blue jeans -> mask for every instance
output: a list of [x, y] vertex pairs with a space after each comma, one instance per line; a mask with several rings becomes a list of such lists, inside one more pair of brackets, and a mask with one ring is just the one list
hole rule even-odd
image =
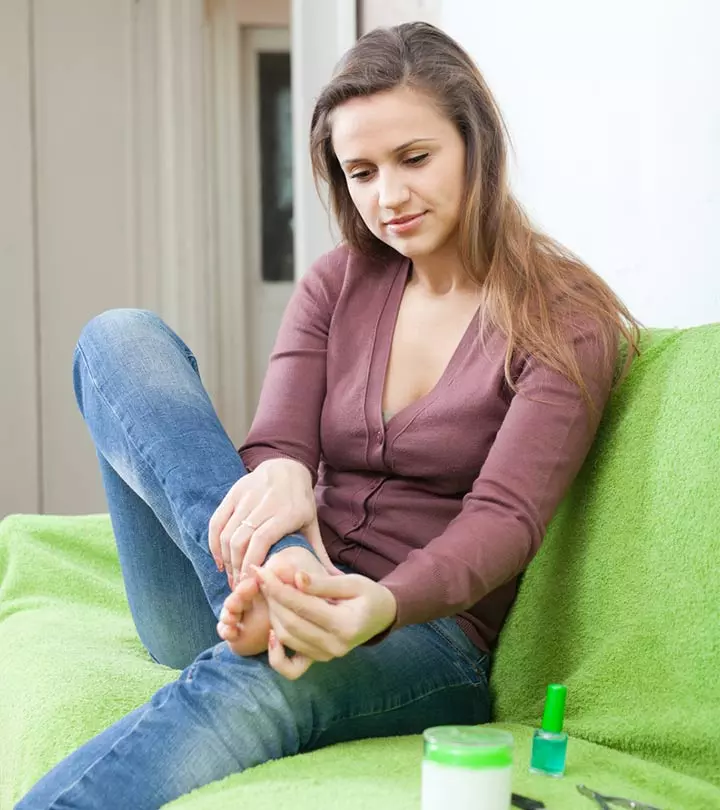
[[[232, 484], [248, 471], [221, 425], [199, 377], [196, 361], [186, 344], [153, 313], [137, 310], [111, 310], [92, 320], [83, 330], [75, 353], [74, 378], [77, 401], [96, 446], [130, 608], [142, 642], [155, 661], [182, 670], [177, 679], [159, 690], [152, 698], [67, 757], [37, 783], [17, 805], [16, 810], [74, 808], [151, 810], [203, 785], [264, 762], [347, 740], [417, 733], [435, 724], [475, 724], [489, 720], [488, 657], [476, 649], [451, 618], [399, 629], [377, 645], [358, 647], [342, 658], [314, 665], [297, 681], [286, 680], [269, 666], [266, 655], [239, 658], [217, 637], [215, 624], [229, 590], [226, 575], [218, 571], [207, 546], [208, 521]], [[309, 545], [301, 535], [292, 535], [275, 545]]]

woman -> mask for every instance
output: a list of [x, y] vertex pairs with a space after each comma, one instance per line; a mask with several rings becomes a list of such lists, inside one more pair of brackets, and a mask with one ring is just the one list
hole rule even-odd
[[60, 763], [19, 803], [18, 808], [156, 808], [187, 791], [259, 763], [352, 738], [416, 733], [433, 724], [480, 723], [489, 720], [488, 673], [490, 652], [515, 595], [516, 581], [539, 547], [547, 524], [588, 452], [613, 381], [619, 335], [636, 351], [637, 324], [607, 286], [579, 260], [531, 227], [508, 188], [502, 118], [475, 65], [453, 40], [429, 24], [416, 23], [372, 31], [348, 52], [317, 102], [311, 126], [311, 155], [316, 178], [326, 181], [344, 240], [305, 274], [284, 317], [251, 431], [238, 455], [217, 419], [187, 346], [152, 313], [129, 310], [105, 312], [83, 330], [74, 359], [78, 403], [96, 444], [128, 596], [140, 637], [155, 661], [184, 669], [177, 680]]

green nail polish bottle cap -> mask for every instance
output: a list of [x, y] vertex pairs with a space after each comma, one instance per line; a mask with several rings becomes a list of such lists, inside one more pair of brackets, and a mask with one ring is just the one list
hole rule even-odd
[[550, 684], [547, 689], [547, 692], [542, 723], [542, 730], [552, 733], [560, 733], [563, 727], [567, 690], [566, 686], [558, 684]]

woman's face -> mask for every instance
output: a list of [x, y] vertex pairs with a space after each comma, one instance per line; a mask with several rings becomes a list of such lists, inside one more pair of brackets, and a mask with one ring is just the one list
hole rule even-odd
[[334, 109], [331, 119], [333, 148], [345, 175], [350, 195], [363, 221], [375, 236], [412, 260], [425, 259], [441, 250], [454, 249], [465, 181], [465, 145], [457, 129], [424, 94], [403, 87], [389, 91], [352, 99]]

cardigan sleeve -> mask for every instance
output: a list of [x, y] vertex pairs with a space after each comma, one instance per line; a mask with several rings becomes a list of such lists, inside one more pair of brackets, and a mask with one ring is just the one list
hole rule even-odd
[[456, 614], [470, 608], [489, 593], [520, 574], [531, 561], [542, 541], [546, 527], [585, 459], [593, 441], [612, 383], [616, 360], [603, 347], [596, 327], [575, 328], [573, 339], [579, 366], [596, 409], [589, 408], [577, 385], [532, 358], [527, 358], [515, 383], [517, 389], [486, 460], [457, 517], [449, 523], [445, 531], [421, 549], [414, 550], [393, 571], [379, 581], [395, 595], [398, 615], [392, 629]]
[[246, 467], [253, 469], [268, 459], [289, 458], [300, 462], [307, 467], [316, 483], [320, 458], [320, 417], [326, 393], [327, 372], [326, 365], [328, 339], [335, 303], [343, 280], [345, 252], [337, 249], [320, 258], [299, 281], [283, 316], [262, 388], [258, 406], [249, 432], [239, 452]]

